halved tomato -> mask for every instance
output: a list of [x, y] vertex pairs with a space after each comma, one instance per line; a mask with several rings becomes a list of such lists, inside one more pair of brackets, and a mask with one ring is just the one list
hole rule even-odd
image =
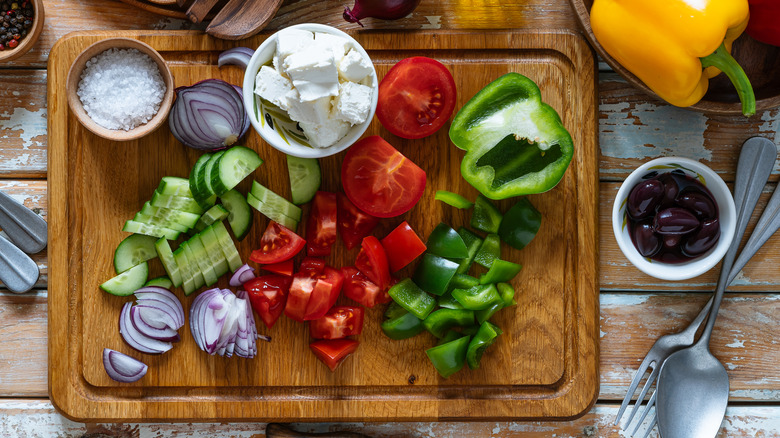
[[358, 245], [364, 237], [368, 236], [378, 223], [380, 219], [365, 213], [356, 207], [345, 194], [339, 193], [337, 202], [338, 206], [337, 212], [338, 232], [344, 242], [347, 249], [351, 249]]
[[350, 201], [362, 211], [376, 217], [392, 217], [397, 216], [411, 209], [421, 199], [426, 183], [426, 173], [419, 167], [379, 136], [371, 136], [361, 140], [349, 148], [344, 159], [341, 176], [344, 190]]
[[306, 229], [307, 253], [310, 256], [329, 256], [331, 252], [331, 248], [337, 237], [337, 197], [335, 193], [317, 191], [311, 205]]
[[389, 303], [392, 299], [386, 291], [380, 288], [354, 267], [343, 267], [341, 270], [344, 276], [344, 294], [347, 298], [351, 299], [364, 306], [371, 308], [378, 304]]
[[320, 340], [310, 343], [310, 347], [317, 358], [329, 367], [331, 371], [335, 371], [342, 361], [356, 350], [359, 344], [359, 341], [348, 339], [336, 339], [334, 340]]
[[457, 94], [454, 80], [448, 69], [438, 61], [425, 57], [411, 57], [398, 62], [385, 76], [379, 85], [376, 115], [382, 125], [395, 135], [408, 139], [415, 139], [425, 137], [436, 132], [448, 121], [454, 110]]
[[311, 337], [317, 339], [338, 339], [350, 336], [358, 335], [362, 332], [364, 316], [364, 308], [357, 306], [336, 306], [331, 309], [322, 317], [309, 323], [310, 333]]
[[382, 290], [386, 290], [389, 286], [390, 282], [390, 276], [388, 260], [384, 249], [378, 239], [373, 236], [367, 236], [363, 240], [360, 251], [355, 262], [355, 267]]
[[381, 244], [385, 250], [388, 260], [391, 272], [395, 272], [406, 266], [426, 251], [427, 247], [405, 220], [382, 240]]
[[264, 323], [270, 329], [274, 325], [285, 308], [286, 301], [292, 278], [280, 275], [272, 274], [258, 277], [249, 281], [243, 285], [248, 294], [252, 307]]
[[260, 241], [260, 248], [252, 252], [249, 259], [260, 264], [273, 264], [282, 262], [290, 259], [298, 253], [306, 244], [305, 240], [287, 228], [273, 221], [270, 221]]

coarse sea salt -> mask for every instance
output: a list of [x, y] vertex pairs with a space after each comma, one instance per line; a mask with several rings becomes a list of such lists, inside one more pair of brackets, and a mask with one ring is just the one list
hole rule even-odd
[[166, 87], [157, 65], [149, 56], [135, 49], [117, 49], [113, 48], [105, 51], [87, 61], [86, 66], [81, 75], [77, 93], [86, 112], [95, 123], [107, 129], [128, 131], [146, 123], [157, 113], [166, 91]]

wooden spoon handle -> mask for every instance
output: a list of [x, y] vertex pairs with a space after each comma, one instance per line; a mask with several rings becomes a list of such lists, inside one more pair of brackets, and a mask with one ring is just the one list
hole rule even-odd
[[286, 425], [276, 423], [272, 423], [267, 425], [265, 433], [267, 438], [307, 438], [311, 437], [322, 438], [371, 438], [366, 435], [354, 432], [340, 431], [325, 433], [308, 433], [295, 431]]
[[211, 10], [217, 4], [219, 0], [194, 0], [186, 12], [187, 17], [194, 23], [200, 23], [207, 15]]
[[211, 22], [206, 30], [208, 34], [221, 39], [234, 40], [244, 39], [257, 33], [264, 28], [275, 15], [283, 0], [230, 0]]

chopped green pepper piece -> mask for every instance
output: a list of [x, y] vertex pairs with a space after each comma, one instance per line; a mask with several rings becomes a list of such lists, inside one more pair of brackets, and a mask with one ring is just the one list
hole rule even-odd
[[474, 287], [480, 284], [479, 280], [469, 275], [456, 273], [450, 282], [450, 289], [466, 289]]
[[496, 326], [488, 322], [484, 322], [469, 343], [466, 357], [469, 368], [474, 369], [478, 368], [483, 354], [488, 347], [493, 344], [498, 335], [502, 334], [502, 331]]
[[381, 328], [385, 335], [394, 340], [400, 340], [410, 338], [417, 335], [422, 332], [425, 328], [422, 321], [413, 314], [409, 312], [407, 312], [402, 315], [385, 321], [381, 324]]
[[448, 292], [438, 298], [438, 306], [443, 308], [456, 309], [463, 309], [464, 307], [452, 296], [451, 292]]
[[497, 283], [497, 289], [504, 303], [504, 307], [508, 307], [517, 304], [514, 299], [515, 291], [511, 285], [507, 283]]
[[498, 234], [501, 240], [513, 247], [517, 249], [523, 249], [535, 236], [540, 228], [542, 216], [540, 212], [529, 202], [527, 198], [523, 198], [513, 205], [507, 212], [499, 228]]
[[435, 200], [438, 200], [456, 208], [463, 209], [469, 209], [473, 207], [474, 203], [470, 202], [467, 198], [455, 193], [443, 190], [440, 190], [435, 193]]
[[437, 343], [437, 345], [441, 345], [444, 344], [451, 342], [464, 336], [465, 335], [461, 333], [453, 330], [449, 330]]
[[420, 289], [411, 279], [407, 278], [391, 287], [388, 292], [395, 302], [405, 309], [413, 314], [420, 319], [425, 319], [435, 307], [436, 303], [436, 299], [427, 294], [424, 290]]
[[394, 319], [409, 312], [396, 302], [392, 301], [386, 310], [384, 314], [386, 319]]
[[463, 274], [467, 273], [479, 249], [482, 244], [482, 239], [472, 232], [465, 228], [461, 227], [458, 231], [458, 233], [462, 238], [468, 249], [468, 258], [461, 261], [456, 273]]
[[452, 121], [449, 133], [450, 138], [457, 147], [467, 151], [461, 163], [461, 173], [465, 180], [486, 196], [493, 199], [503, 199], [511, 197], [544, 192], [554, 187], [562, 178], [573, 156], [573, 141], [555, 110], [542, 102], [539, 87], [530, 79], [517, 73], [508, 73], [489, 84], [463, 106]]
[[449, 309], [443, 308], [432, 313], [422, 322], [426, 329], [438, 338], [442, 338], [448, 330], [454, 327], [463, 327], [475, 325], [475, 316], [473, 310], [457, 309]]
[[468, 249], [462, 237], [451, 227], [444, 223], [440, 223], [431, 233], [426, 244], [428, 252], [435, 255], [448, 258], [460, 259], [467, 258], [469, 254]]
[[430, 253], [425, 253], [416, 270], [413, 276], [414, 283], [424, 290], [432, 294], [439, 296], [443, 295], [447, 290], [448, 284], [455, 274], [459, 265], [454, 262]]
[[485, 322], [490, 320], [494, 314], [505, 307], [502, 300], [502, 302], [498, 302], [493, 304], [489, 307], [485, 309], [475, 311], [475, 316], [477, 320], [478, 324], [482, 324]]
[[498, 233], [503, 216], [496, 206], [488, 199], [482, 195], [478, 195], [475, 203], [470, 225], [476, 229], [488, 233]]
[[466, 355], [471, 336], [465, 336], [450, 342], [436, 346], [425, 351], [427, 355], [436, 369], [443, 378], [447, 378], [461, 369], [462, 369], [466, 361]]
[[503, 301], [496, 288], [492, 283], [487, 285], [479, 285], [470, 289], [456, 289], [452, 291], [452, 295], [465, 309], [476, 310], [482, 310], [488, 308], [497, 303], [503, 307]]
[[480, 276], [479, 283], [482, 284], [489, 284], [509, 281], [517, 275], [523, 267], [521, 265], [511, 262], [499, 259], [495, 259], [491, 265], [487, 273]]
[[475, 256], [474, 261], [488, 269], [492, 266], [493, 261], [500, 258], [500, 237], [496, 234], [487, 234]]

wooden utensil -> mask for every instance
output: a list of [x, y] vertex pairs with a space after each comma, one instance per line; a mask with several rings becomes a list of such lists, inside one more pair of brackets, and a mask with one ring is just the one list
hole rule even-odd
[[[237, 40], [246, 38], [256, 34], [265, 27], [275, 15], [283, 0], [229, 0], [214, 17], [205, 32], [217, 38], [232, 40]], [[187, 18], [196, 23], [203, 21], [220, 0], [175, 0], [180, 7], [187, 7], [186, 14]]]

